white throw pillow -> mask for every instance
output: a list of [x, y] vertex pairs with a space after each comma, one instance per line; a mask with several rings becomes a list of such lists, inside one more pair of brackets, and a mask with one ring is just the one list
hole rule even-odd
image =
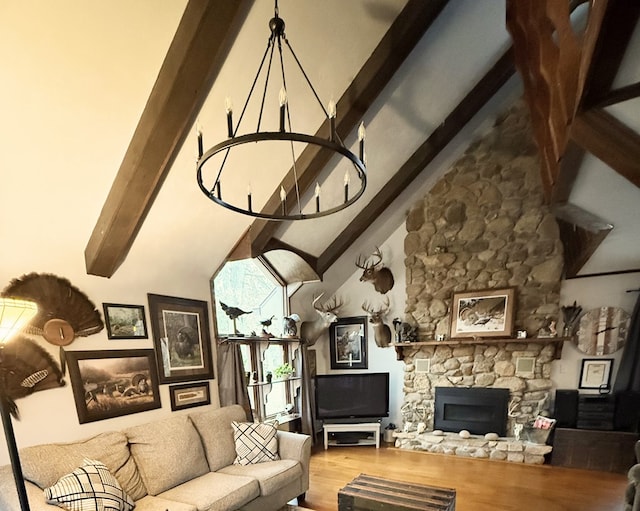
[[131, 511], [135, 506], [134, 502], [124, 491], [105, 465], [99, 461], [85, 459], [82, 466], [76, 469], [70, 474], [63, 476], [52, 486], [45, 488], [44, 495], [47, 503], [57, 505], [71, 511]]
[[270, 461], [279, 460], [277, 434], [278, 422], [270, 423], [249, 423], [232, 421], [233, 432], [236, 454], [234, 464], [245, 465], [260, 463]]

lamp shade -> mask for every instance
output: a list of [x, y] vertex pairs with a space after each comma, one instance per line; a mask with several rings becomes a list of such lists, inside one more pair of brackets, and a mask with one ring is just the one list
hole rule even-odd
[[4, 343], [23, 328], [37, 313], [37, 304], [30, 301], [19, 299], [0, 297], [0, 343]]

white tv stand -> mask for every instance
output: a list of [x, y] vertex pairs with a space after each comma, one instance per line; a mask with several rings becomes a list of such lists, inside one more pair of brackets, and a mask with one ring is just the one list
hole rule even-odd
[[[374, 445], [379, 449], [380, 441], [380, 423], [332, 423], [323, 425], [324, 435], [324, 449], [327, 450], [329, 445], [337, 446]], [[329, 439], [329, 433], [334, 433], [336, 432], [369, 432], [373, 434], [373, 438], [360, 439], [353, 443], [340, 443]]]

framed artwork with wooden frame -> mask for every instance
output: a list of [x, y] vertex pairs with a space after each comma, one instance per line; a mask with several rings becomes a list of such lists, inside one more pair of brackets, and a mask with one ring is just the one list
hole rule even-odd
[[367, 316], [361, 316], [359, 317], [353, 317], [341, 318], [330, 325], [330, 347], [331, 369], [367, 369]]
[[173, 383], [214, 378], [211, 350], [208, 304], [204, 301], [175, 297], [153, 294], [148, 294], [149, 307], [153, 339], [160, 383]]
[[210, 393], [210, 386], [208, 381], [183, 384], [169, 386], [171, 402], [171, 407], [172, 411], [180, 410], [200, 406], [211, 404]]
[[109, 303], [103, 303], [104, 314], [108, 337], [110, 339], [144, 339], [148, 338], [144, 305], [133, 305]]
[[152, 349], [126, 349], [125, 350], [66, 351], [66, 358], [79, 421], [81, 424], [154, 409], [161, 407], [155, 357]]
[[511, 337], [513, 332], [515, 309], [515, 287], [499, 289], [488, 289], [454, 293], [452, 301], [451, 314], [451, 338]]
[[587, 389], [608, 390], [610, 387], [613, 363], [614, 359], [612, 358], [600, 358], [598, 359], [583, 359], [582, 361], [579, 385], [579, 389]]

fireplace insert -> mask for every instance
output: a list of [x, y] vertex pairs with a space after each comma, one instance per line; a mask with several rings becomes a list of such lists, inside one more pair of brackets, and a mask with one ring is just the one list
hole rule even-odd
[[507, 412], [510, 393], [509, 389], [503, 388], [459, 388], [435, 387], [435, 404], [434, 429], [456, 432], [466, 430], [473, 434], [482, 435], [491, 432], [496, 433], [500, 436], [506, 436]]

